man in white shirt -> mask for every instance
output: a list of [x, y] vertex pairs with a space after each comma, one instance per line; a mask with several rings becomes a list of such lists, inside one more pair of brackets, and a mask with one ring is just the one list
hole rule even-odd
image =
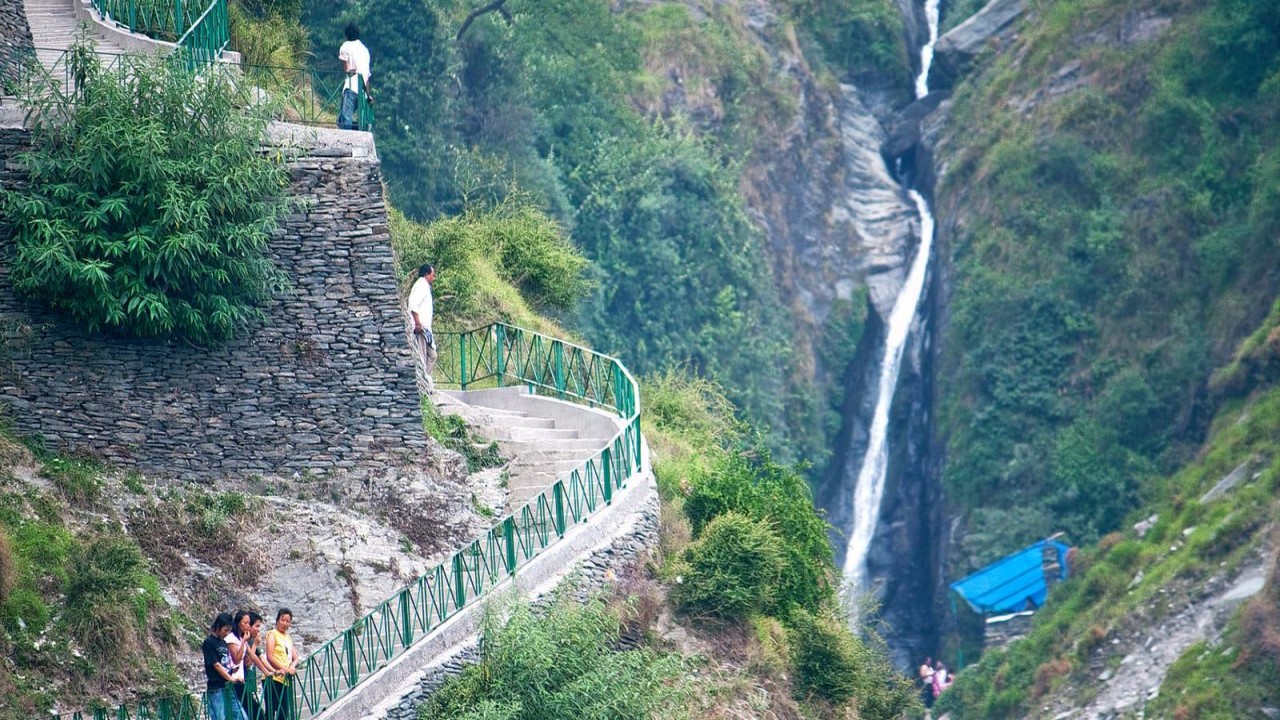
[[432, 372], [436, 363], [437, 357], [432, 329], [433, 315], [433, 298], [431, 285], [435, 277], [435, 268], [429, 263], [420, 266], [418, 278], [412, 286], [408, 301], [408, 308], [413, 324], [413, 336], [419, 350], [423, 364], [423, 375], [428, 393], [433, 390]]
[[362, 79], [365, 90], [366, 102], [369, 98], [367, 89], [370, 73], [370, 52], [360, 40], [360, 32], [356, 23], [349, 23], [344, 32], [346, 40], [340, 47], [338, 57], [342, 61], [346, 77], [344, 84], [340, 109], [338, 117], [338, 128], [343, 129], [358, 129], [357, 109]]

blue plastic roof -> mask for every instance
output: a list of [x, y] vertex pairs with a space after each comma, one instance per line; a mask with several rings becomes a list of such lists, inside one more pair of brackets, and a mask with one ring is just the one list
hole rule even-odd
[[975, 612], [982, 614], [1000, 614], [1020, 611], [1026, 609], [1029, 598], [1037, 609], [1043, 604], [1047, 596], [1047, 587], [1042, 569], [1043, 549], [1047, 543], [1053, 547], [1057, 553], [1061, 579], [1066, 579], [1068, 570], [1066, 560], [1068, 545], [1055, 541], [1041, 541], [989, 565], [965, 578], [951, 583], [950, 588], [964, 599]]

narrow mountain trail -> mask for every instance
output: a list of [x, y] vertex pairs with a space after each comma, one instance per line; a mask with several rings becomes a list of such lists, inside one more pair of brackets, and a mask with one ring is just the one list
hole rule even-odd
[[[1215, 577], [1199, 588], [1195, 597], [1167, 600], [1167, 610], [1171, 611], [1153, 625], [1143, 625], [1131, 633], [1112, 641], [1105, 652], [1105, 667], [1093, 679], [1098, 695], [1081, 708], [1068, 708], [1065, 703], [1045, 707], [1041, 716], [1055, 720], [1109, 720], [1113, 718], [1144, 718], [1144, 705], [1156, 697], [1171, 666], [1189, 649], [1201, 641], [1213, 642], [1220, 639], [1228, 621], [1239, 605], [1262, 589], [1266, 579], [1266, 559], [1271, 552], [1263, 551], [1253, 557], [1233, 575]], [[1109, 658], [1121, 657], [1118, 666], [1112, 667]]]

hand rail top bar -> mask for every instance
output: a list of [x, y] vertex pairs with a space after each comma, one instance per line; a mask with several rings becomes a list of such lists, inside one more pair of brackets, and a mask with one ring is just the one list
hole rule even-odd
[[[622, 372], [635, 393], [638, 400], [638, 385], [630, 372], [617, 358], [594, 351], [581, 345], [515, 326], [500, 322], [495, 322], [472, 330], [460, 332], [441, 332], [436, 334], [443, 337], [464, 337], [487, 331], [494, 328], [501, 327], [522, 334], [540, 338], [550, 343], [556, 343], [567, 349], [577, 350], [597, 357], [612, 363]], [[638, 413], [638, 402], [637, 403], [633, 415]]]
[[179, 38], [175, 44], [179, 46], [183, 46], [184, 42], [193, 34], [205, 19], [221, 5], [225, 4], [226, 0], [213, 0], [201, 14]]

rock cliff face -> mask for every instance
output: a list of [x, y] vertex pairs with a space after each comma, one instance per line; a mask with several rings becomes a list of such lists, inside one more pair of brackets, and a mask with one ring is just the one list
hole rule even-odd
[[[824, 81], [769, 0], [743, 3], [745, 31], [771, 60], [780, 87], [787, 87], [796, 111], [746, 163], [743, 191], [750, 211], [764, 233], [769, 263], [795, 326], [797, 369], [819, 394], [830, 393], [840, 409], [840, 424], [822, 440], [832, 455], [818, 482], [815, 499], [835, 528], [833, 540], [839, 566], [852, 521], [853, 488], [866, 447], [888, 319], [919, 240], [919, 218], [896, 174], [916, 170], [916, 186], [929, 196], [928, 156], [916, 156], [922, 121], [937, 105], [937, 97], [914, 105], [903, 115], [908, 93], [881, 85], [876, 78], [858, 78], [867, 87]], [[920, 653], [932, 651], [935, 638], [932, 603], [939, 582], [937, 552], [917, 548], [934, 548], [938, 501], [930, 443], [931, 351], [928, 338], [938, 296], [935, 276], [912, 330], [892, 415], [890, 475], [869, 569], [886, 620], [896, 663], [906, 668]], [[821, 347], [836, 302], [865, 297], [868, 311], [863, 333], [851, 358], [838, 358], [839, 366], [825, 367]], [[923, 42], [923, 3], [900, 0], [908, 48]], [[687, 96], [679, 95], [680, 110], [693, 119], [716, 117]]]
[[[918, 152], [922, 123], [937, 106], [940, 95], [906, 107], [904, 95], [878, 89], [870, 91], [848, 83], [831, 88], [818, 82], [798, 46], [779, 44], [764, 21], [755, 30], [772, 58], [792, 76], [799, 112], [771, 151], [748, 164], [746, 196], [765, 235], [776, 279], [790, 308], [807, 369], [816, 387], [834, 395], [841, 410], [839, 427], [825, 439], [833, 454], [816, 487], [816, 503], [828, 513], [839, 567], [852, 521], [853, 490], [866, 449], [888, 319], [918, 243], [918, 217], [897, 175], [907, 174], [927, 197], [931, 194], [930, 155]], [[907, 667], [922, 654], [933, 652], [937, 634], [933, 601], [941, 580], [935, 529], [942, 523], [929, 405], [932, 394], [931, 326], [940, 309], [936, 272], [911, 332], [892, 412], [890, 474], [868, 568], [896, 665]], [[823, 368], [818, 349], [834, 303], [854, 297], [864, 287], [869, 310], [861, 340], [847, 366]], [[900, 4], [910, 48], [921, 43], [922, 7], [906, 0]]]
[[868, 106], [883, 104], [882, 93], [870, 96], [852, 85], [825, 85], [814, 71], [793, 34], [779, 27], [779, 15], [763, 3], [753, 3], [746, 20], [752, 34], [774, 61], [778, 72], [789, 78], [797, 110], [790, 124], [748, 163], [744, 183], [750, 209], [764, 233], [774, 276], [792, 313], [803, 356], [801, 366], [814, 379], [823, 380], [844, 369], [820, 367], [815, 355], [819, 336], [835, 301], [851, 299], [859, 287], [867, 286], [876, 313], [887, 316], [904, 276], [908, 252], [913, 242], [910, 225], [915, 212], [879, 154], [886, 132]]

